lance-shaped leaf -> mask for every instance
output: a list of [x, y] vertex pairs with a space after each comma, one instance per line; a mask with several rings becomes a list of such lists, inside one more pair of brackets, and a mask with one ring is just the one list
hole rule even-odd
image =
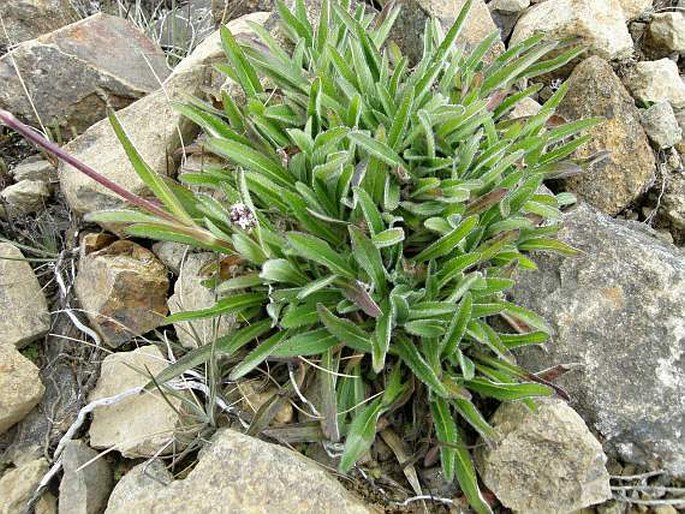
[[446, 255], [453, 251], [457, 244], [470, 234], [472, 230], [476, 227], [478, 220], [478, 216], [471, 216], [466, 218], [455, 228], [450, 232], [440, 238], [420, 252], [413, 260], [416, 262], [422, 262]]
[[371, 446], [375, 438], [376, 432], [376, 426], [383, 409], [382, 398], [377, 398], [364, 408], [354, 419], [349, 429], [346, 440], [345, 447], [340, 463], [339, 468], [341, 472], [347, 472], [362, 456]]
[[394, 349], [402, 360], [412, 371], [416, 377], [427, 385], [431, 391], [442, 397], [449, 397], [449, 392], [436, 374], [432, 367], [425, 360], [414, 343], [409, 339], [398, 334], [395, 340]]
[[452, 482], [454, 479], [457, 454], [455, 447], [458, 443], [458, 436], [457, 427], [449, 408], [449, 405], [445, 399], [437, 397], [430, 402], [430, 407], [437, 438], [440, 444], [441, 463], [444, 477], [447, 482]]
[[326, 307], [320, 304], [318, 310], [321, 321], [329, 332], [340, 340], [341, 342], [355, 350], [367, 353], [371, 352], [371, 336], [348, 319], [340, 318], [331, 313]]
[[386, 283], [385, 270], [379, 250], [360, 229], [351, 224], [348, 228], [350, 235], [353, 256], [359, 265], [368, 275], [371, 278], [373, 287], [382, 295], [386, 288]]
[[244, 376], [261, 364], [272, 354], [288, 335], [287, 331], [281, 331], [276, 333], [260, 344], [241, 361], [231, 372], [229, 376], [229, 380], [236, 380]]
[[349, 278], [355, 278], [354, 272], [349, 264], [336, 252], [323, 240], [308, 234], [297, 232], [289, 232], [286, 237], [294, 253], [299, 256], [325, 266], [334, 273]]
[[243, 293], [219, 300], [214, 306], [204, 309], [192, 311], [185, 311], [166, 317], [163, 323], [168, 324], [186, 321], [191, 321], [200, 319], [204, 319], [221, 315], [235, 314], [251, 307], [255, 307], [264, 303], [266, 298], [264, 293]]
[[348, 133], [347, 137], [356, 143], [371, 155], [391, 166], [406, 169], [406, 165], [400, 156], [391, 148], [387, 145], [375, 139], [360, 131], [352, 131]]

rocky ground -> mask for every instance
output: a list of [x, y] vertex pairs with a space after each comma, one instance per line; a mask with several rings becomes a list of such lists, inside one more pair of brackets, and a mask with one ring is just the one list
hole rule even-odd
[[[392, 431], [383, 430], [366, 462], [350, 477], [336, 477], [331, 447], [301, 443], [302, 405], [280, 400], [274, 424], [263, 429], [259, 439], [240, 433], [261, 406], [278, 398], [268, 381], [252, 380], [230, 384], [214, 396], [198, 375], [166, 393], [139, 394], [149, 379], [188, 349], [231, 331], [231, 319], [161, 325], [166, 313], [211, 306], [216, 298], [201, 282], [219, 262], [212, 253], [195, 253], [180, 244], [118, 239], [116, 227], [86, 225], [83, 215], [120, 204], [117, 198], [73, 169], [38, 153], [8, 130], [0, 128], [0, 513], [173, 512], [467, 512], [457, 486], [444, 484], [434, 461], [398, 466], [412, 455]], [[685, 222], [685, 83], [681, 77], [685, 60], [685, 4], [663, 0], [476, 0], [460, 43], [472, 47], [497, 28], [502, 39], [488, 59], [536, 31], [581, 42], [589, 51], [557, 75], [542, 78], [539, 97], [517, 107], [514, 117], [532, 116], [564, 79], [571, 87], [557, 114], [569, 120], [601, 115], [606, 120], [589, 132], [594, 138], [575, 155], [592, 163], [586, 173], [547, 186], [576, 193], [581, 203], [566, 214], [561, 238], [581, 250], [580, 256], [564, 259], [537, 255], [539, 270], [522, 274], [513, 298], [546, 317], [557, 334], [552, 344], [518, 353], [521, 364], [537, 372], [563, 364], [570, 370], [559, 381], [573, 399], [542, 401], [536, 413], [514, 404], [500, 407], [491, 418], [500, 436], [497, 447], [476, 449], [477, 465], [489, 499], [501, 512], [617, 514], [685, 510]], [[233, 33], [251, 33], [242, 15], [259, 24], [270, 18], [271, 1], [194, 0], [190, 2], [35, 0], [3, 0], [0, 4], [0, 107], [43, 129], [71, 153], [138, 194], [145, 191], [104, 116], [108, 107], [119, 109], [119, 116], [142, 155], [157, 172], [167, 175], [211, 165], [211, 158], [198, 152], [197, 128], [170, 107], [170, 101], [195, 96], [211, 102], [223, 85], [211, 65], [223, 59], [216, 25], [228, 22]], [[462, 6], [462, 0], [394, 0], [404, 6], [393, 37], [409, 56], [419, 55], [424, 19], [435, 15], [448, 27]], [[306, 0], [314, 13], [317, 0]]]

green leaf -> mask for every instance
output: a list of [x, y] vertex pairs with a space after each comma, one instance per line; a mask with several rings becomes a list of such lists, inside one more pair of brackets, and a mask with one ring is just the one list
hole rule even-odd
[[366, 353], [370, 353], [372, 349], [371, 336], [365, 332], [354, 323], [347, 319], [337, 317], [333, 314], [324, 306], [320, 304], [317, 307], [321, 321], [329, 332], [352, 349]]
[[285, 259], [272, 259], [264, 262], [261, 269], [259, 276], [266, 281], [273, 282], [288, 283], [300, 286], [305, 285], [309, 280], [306, 276], [297, 269], [292, 263]]
[[446, 400], [438, 397], [433, 399], [430, 403], [431, 412], [436, 432], [437, 439], [441, 444], [440, 448], [441, 462], [444, 478], [446, 482], [451, 482], [454, 480], [457, 452], [454, 446], [458, 445], [458, 436], [457, 427]]
[[486, 440], [492, 440], [494, 436], [494, 430], [471, 400], [461, 398], [456, 398], [452, 401], [458, 413]]
[[455, 228], [451, 232], [440, 238], [426, 248], [412, 259], [416, 262], [421, 262], [446, 255], [452, 252], [459, 242], [469, 235], [476, 226], [478, 222], [478, 216], [471, 216], [466, 218]]
[[269, 158], [265, 154], [237, 141], [213, 138], [209, 138], [206, 143], [208, 147], [211, 151], [229, 159], [237, 164], [255, 172], [263, 176], [272, 181], [279, 186], [289, 189], [294, 185], [294, 180], [289, 175], [286, 169], [279, 163]]
[[248, 273], [246, 274], [237, 276], [220, 283], [216, 288], [216, 292], [220, 294], [232, 291], [249, 288], [254, 286], [258, 286], [262, 284], [262, 280], [257, 273]]
[[341, 472], [348, 472], [353, 466], [371, 446], [375, 438], [376, 432], [376, 425], [383, 410], [382, 398], [377, 398], [364, 408], [354, 419], [349, 429], [339, 467]]
[[363, 232], [354, 225], [350, 225], [348, 229], [350, 233], [352, 252], [353, 256], [359, 265], [371, 278], [373, 287], [381, 294], [385, 291], [386, 285], [385, 268], [384, 268], [380, 252], [376, 246], [369, 240]]
[[253, 370], [265, 361], [285, 339], [287, 335], [287, 331], [281, 331], [276, 333], [261, 343], [252, 351], [233, 369], [229, 375], [229, 380], [234, 381], [244, 376]]
[[478, 486], [478, 482], [476, 472], [468, 450], [460, 437], [456, 447], [455, 473], [461, 489], [464, 493], [472, 509], [478, 514], [492, 514], [492, 510], [487, 502], [483, 497]]
[[297, 232], [288, 232], [286, 237], [294, 253], [299, 256], [325, 266], [334, 273], [349, 278], [355, 278], [355, 274], [349, 264], [323, 240], [308, 234]]
[[500, 383], [491, 381], [484, 378], [474, 378], [473, 380], [465, 381], [465, 385], [471, 390], [480, 394], [504, 401], [513, 401], [530, 398], [549, 396], [553, 395], [554, 391], [549, 387], [541, 384], [529, 382], [523, 383]]
[[376, 205], [368, 193], [363, 189], [359, 187], [355, 187], [353, 190], [367, 224], [370, 233], [372, 237], [385, 229], [385, 225], [381, 217], [381, 215]]
[[404, 230], [401, 228], [390, 228], [385, 230], [374, 235], [372, 238], [373, 245], [377, 248], [384, 248], [393, 246], [402, 242], [405, 238]]
[[[421, 320], [415, 320], [404, 323], [403, 328], [409, 333], [420, 337], [433, 338], [442, 336], [445, 332], [444, 323], [438, 320], [426, 319]], [[410, 315], [411, 317], [411, 310]]]
[[261, 84], [255, 72], [241, 48], [238, 44], [228, 28], [222, 26], [220, 30], [222, 45], [227, 57], [232, 65], [232, 70], [236, 77], [239, 84], [249, 99], [255, 96], [263, 91]]
[[154, 171], [144, 160], [131, 141], [113, 110], [108, 113], [109, 120], [114, 132], [123, 148], [131, 164], [140, 178], [145, 184], [172, 214], [181, 222], [187, 225], [195, 225], [194, 221], [184, 208], [181, 202], [174, 194], [161, 175]]
[[392, 336], [392, 332], [395, 322], [394, 310], [389, 301], [385, 301], [382, 305], [382, 314], [377, 320], [375, 332], [371, 341], [372, 347], [372, 367], [375, 373], [381, 373], [384, 367], [387, 354], [389, 350]]
[[510, 349], [517, 348], [522, 346], [540, 344], [547, 342], [549, 339], [549, 334], [542, 331], [537, 331], [521, 334], [499, 334], [500, 339], [505, 346]]
[[208, 361], [216, 354], [231, 355], [250, 342], [271, 330], [271, 320], [266, 319], [240, 329], [218, 339], [212, 344], [205, 345], [190, 351], [156, 375], [154, 380], [145, 385], [145, 390], [152, 390], [156, 385], [165, 383], [200, 365]]
[[398, 334], [395, 340], [394, 348], [400, 358], [412, 371], [416, 377], [427, 385], [431, 391], [441, 397], [449, 397], [449, 393], [436, 374], [420, 353], [418, 349], [409, 339]]
[[319, 355], [325, 352], [339, 343], [337, 338], [331, 334], [325, 329], [317, 329], [292, 336], [281, 343], [271, 354], [272, 357], [292, 357], [312, 355]]
[[248, 308], [257, 306], [263, 304], [266, 296], [262, 293], [252, 293], [237, 294], [220, 300], [213, 306], [205, 309], [190, 311], [180, 312], [165, 318], [164, 323], [166, 325], [179, 322], [210, 318], [215, 316], [232, 314], [240, 312]]
[[538, 315], [529, 310], [509, 302], [503, 302], [505, 306], [505, 312], [523, 322], [527, 325], [550, 335], [553, 335], [554, 331], [546, 321]]
[[452, 355], [459, 345], [466, 332], [467, 327], [472, 317], [472, 306], [473, 304], [471, 295], [468, 292], [460, 302], [458, 311], [453, 317], [445, 335], [441, 342], [442, 354], [446, 356]]
[[389, 165], [398, 168], [405, 169], [406, 165], [398, 154], [391, 148], [387, 145], [375, 139], [360, 131], [352, 131], [348, 133], [347, 137], [363, 148], [371, 155], [379, 159]]

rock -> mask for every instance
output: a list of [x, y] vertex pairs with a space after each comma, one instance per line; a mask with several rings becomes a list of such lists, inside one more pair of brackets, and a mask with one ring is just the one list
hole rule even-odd
[[35, 506], [34, 514], [57, 514], [57, 498], [49, 492], [45, 492], [36, 503]]
[[[178, 442], [175, 449], [173, 443], [181, 421], [177, 412], [180, 407], [182, 399], [168, 394], [166, 401], [157, 390], [148, 393], [138, 394], [124, 399], [112, 405], [97, 407], [94, 411], [89, 433], [91, 447], [100, 449], [115, 448], [126, 458], [151, 457], [159, 453], [168, 454], [181, 446]], [[149, 345], [130, 352], [120, 352], [107, 355], [102, 364], [101, 376], [88, 400], [92, 401], [117, 395], [133, 389], [142, 387], [150, 381], [150, 374], [155, 375], [162, 371], [168, 364], [161, 351], [157, 347]]]
[[641, 123], [647, 135], [657, 146], [660, 149], [671, 147], [681, 141], [683, 135], [671, 105], [665, 101], [661, 101], [648, 108], [641, 111], [640, 116]]
[[274, 0], [242, 0], [240, 3], [233, 0], [211, 0], [211, 9], [215, 23], [222, 25], [230, 21], [251, 13], [262, 11], [271, 11], [274, 6]]
[[643, 13], [652, 8], [652, 0], [619, 0], [619, 3], [622, 9], [625, 16], [626, 21], [631, 20], [638, 17]]
[[192, 0], [179, 9], [172, 9], [166, 12], [157, 20], [155, 33], [159, 35], [159, 42], [162, 47], [176, 52], [187, 51], [190, 44], [199, 44], [210, 34], [215, 31], [215, 24], [212, 13], [210, 0]]
[[75, 20], [75, 14], [68, 0], [3, 0], [0, 4], [0, 15], [10, 40], [6, 38], [5, 30], [0, 30], [0, 45], [5, 46], [14, 45], [53, 31], [70, 23]]
[[24, 512], [26, 504], [30, 499], [43, 476], [48, 470], [48, 462], [43, 458], [30, 461], [16, 468], [6, 472], [0, 479], [0, 514], [15, 514]]
[[670, 505], [660, 505], [653, 508], [653, 514], [678, 514], [678, 512], [675, 507], [674, 507]]
[[555, 39], [580, 38], [581, 44], [588, 47], [588, 51], [607, 60], [620, 59], [629, 57], [633, 50], [633, 44], [624, 19], [621, 6], [617, 0], [548, 0], [531, 7], [520, 17], [511, 36], [510, 45], [518, 43], [537, 32], [544, 33]]
[[110, 493], [113, 487], [113, 477], [111, 469], [104, 458], [98, 458], [98, 453], [81, 440], [72, 440], [64, 448], [62, 455], [63, 476], [59, 488], [59, 514], [98, 514], [104, 511]]
[[[29, 122], [75, 129], [79, 132], [106, 116], [107, 102], [115, 109], [122, 108], [149, 92], [158, 88], [158, 80], [168, 76], [165, 57], [161, 50], [129, 22], [120, 17], [98, 14], [33, 40], [24, 42], [0, 59], [0, 106]], [[24, 85], [31, 94], [32, 104], [25, 93]], [[34, 105], [39, 119], [35, 118]]]
[[28, 262], [24, 261], [24, 257], [19, 249], [8, 243], [0, 243], [0, 313], [0, 345], [13, 345], [20, 348], [43, 336], [50, 329], [50, 317], [47, 307], [47, 303], [39, 283]]
[[489, 10], [495, 10], [510, 13], [514, 13], [519, 12], [524, 10], [530, 6], [530, 0], [493, 0], [488, 4]]
[[45, 390], [39, 376], [39, 370], [34, 364], [11, 345], [5, 344], [0, 344], [0, 434], [25, 417], [42, 398]]
[[180, 271], [181, 263], [185, 255], [191, 251], [191, 248], [187, 245], [169, 241], [160, 241], [152, 244], [152, 251], [164, 265], [176, 275], [179, 275]]
[[576, 152], [575, 157], [583, 158], [604, 150], [611, 152], [609, 157], [592, 165], [584, 174], [572, 178], [567, 181], [567, 187], [596, 207], [609, 214], [614, 215], [621, 211], [645, 191], [653, 181], [655, 170], [654, 156], [640, 122], [639, 112], [630, 96], [608, 64], [597, 56], [592, 56], [580, 63], [569, 78], [569, 91], [557, 110], [559, 115], [569, 120], [575, 120], [596, 116], [605, 117], [604, 121], [586, 132], [593, 139]]
[[[194, 139], [198, 129], [193, 123], [172, 108], [169, 101], [184, 101], [190, 96], [203, 97], [204, 87], [213, 83], [213, 64], [225, 59], [221, 46], [219, 33], [215, 32], [178, 65], [172, 74], [165, 80], [163, 90], [159, 89], [117, 113], [118, 118], [126, 129], [129, 137], [147, 163], [155, 172], [165, 175], [173, 175], [176, 168], [177, 150]], [[148, 190], [131, 165], [108, 120], [102, 120], [66, 146], [65, 150], [87, 164], [96, 169], [118, 184], [137, 194], [148, 195]], [[86, 214], [98, 210], [121, 207], [121, 198], [68, 165], [61, 163], [59, 170], [61, 188], [72, 210], [79, 214]], [[264, 22], [269, 15], [265, 13], [255, 13], [230, 23], [228, 27], [235, 35], [252, 33], [245, 21]]]
[[666, 177], [666, 183], [659, 211], [659, 216], [669, 228], [677, 244], [680, 245], [685, 245], [685, 175], [681, 172], [669, 172]]
[[135, 336], [143, 334], [161, 325], [167, 312], [166, 297], [169, 284], [165, 268], [150, 251], [130, 241], [122, 240], [81, 258], [75, 282], [75, 290], [80, 303], [90, 320], [109, 346], [115, 348], [125, 343]]
[[513, 109], [507, 114], [507, 119], [512, 119], [528, 117], [533, 116], [539, 112], [543, 107], [536, 101], [529, 97], [527, 97], [518, 102], [517, 102]]
[[10, 170], [10, 173], [15, 182], [26, 180], [31, 180], [42, 181], [48, 183], [54, 183], [58, 181], [57, 172], [55, 167], [52, 163], [37, 156], [33, 156], [23, 161]]
[[680, 77], [677, 64], [668, 58], [655, 61], [646, 61], [638, 62], [634, 67], [625, 77], [625, 85], [636, 99], [646, 105], [662, 101], [668, 101], [675, 108], [685, 108], [685, 85]]
[[669, 12], [655, 13], [649, 25], [649, 30], [650, 42], [656, 46], [674, 52], [682, 53], [685, 52], [685, 13], [678, 11], [674, 12]]
[[211, 444], [202, 451], [197, 465], [184, 480], [175, 480], [165, 487], [159, 484], [148, 487], [149, 480], [142, 479], [144, 465], [139, 465], [122, 478], [115, 488], [110, 498], [106, 514], [150, 513], [155, 512], [182, 512], [188, 514], [211, 512], [295, 512], [299, 513], [342, 512], [351, 514], [372, 512], [346, 490], [343, 486], [312, 461], [284, 447], [273, 445], [231, 430], [222, 430], [215, 435]]
[[682, 251], [632, 227], [635, 223], [615, 221], [583, 204], [564, 216], [560, 239], [581, 250], [578, 255], [570, 258], [538, 256], [539, 271], [522, 273], [512, 293], [513, 301], [533, 310], [547, 320], [556, 332], [553, 342], [543, 347], [531, 347], [518, 352], [518, 361], [524, 368], [536, 371], [563, 363], [579, 363], [581, 367], [561, 377], [558, 383], [570, 393], [577, 411], [604, 439], [605, 450], [630, 463], [653, 469], [663, 469], [675, 475], [685, 475], [685, 440], [682, 436], [682, 428], [685, 424], [685, 398], [682, 393], [685, 382], [685, 325], [682, 314], [685, 303], [685, 259]]
[[[238, 389], [242, 396], [241, 403], [243, 410], [253, 415], [257, 413], [260, 408], [275, 395], [278, 394], [278, 389], [274, 387], [268, 387], [265, 389], [253, 381], [246, 381], [239, 384]], [[286, 424], [292, 422], [294, 413], [292, 405], [287, 401], [284, 406], [278, 411], [274, 417], [275, 423]]]
[[537, 408], [534, 412], [522, 403], [504, 403], [496, 410], [491, 423], [495, 430], [494, 444], [481, 446], [476, 455], [477, 466], [483, 482], [497, 497], [505, 507], [522, 514], [537, 514], [542, 512], [569, 513], [604, 501], [611, 498], [609, 475], [605, 468], [606, 458], [601, 445], [590, 432], [582, 418], [561, 399], [542, 399], [536, 401]]
[[41, 211], [45, 208], [46, 202], [50, 196], [50, 191], [47, 183], [41, 180], [22, 180], [3, 189], [0, 193], [0, 218], [4, 219], [11, 218], [16, 218]]
[[[216, 304], [218, 298], [215, 292], [202, 285], [201, 281], [209, 279], [216, 274], [216, 269], [212, 269], [212, 264], [218, 265], [220, 258], [215, 254], [206, 252], [197, 254], [189, 254], [181, 264], [180, 273], [174, 287], [174, 293], [168, 300], [169, 311], [173, 314], [184, 311], [206, 309]], [[194, 348], [212, 342], [218, 338], [229, 333], [235, 325], [235, 316], [221, 316], [221, 317], [174, 324], [179, 341], [186, 348]]]
[[[430, 17], [436, 17], [440, 22], [445, 32], [451, 27], [466, 0], [397, 0], [396, 5], [401, 5], [401, 11], [390, 35], [390, 39], [394, 40], [400, 47], [411, 63], [417, 62], [421, 57], [423, 50], [423, 36], [426, 20]], [[498, 30], [483, 0], [474, 0], [469, 14], [456, 43], [470, 51], [486, 37]], [[504, 50], [504, 45], [498, 40], [485, 57], [485, 61], [490, 62], [500, 53]]]

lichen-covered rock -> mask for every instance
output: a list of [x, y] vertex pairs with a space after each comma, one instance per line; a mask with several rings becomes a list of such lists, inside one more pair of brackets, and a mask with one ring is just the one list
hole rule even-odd
[[685, 245], [685, 174], [682, 172], [667, 172], [664, 192], [661, 201], [661, 208], [658, 210], [659, 218], [665, 225], [669, 227], [670, 231], [678, 245]]
[[654, 61], [642, 61], [637, 63], [624, 78], [625, 84], [637, 101], [645, 105], [662, 101], [668, 101], [675, 108], [685, 108], [685, 84], [680, 76], [677, 63], [667, 58]]
[[584, 158], [604, 150], [611, 152], [608, 157], [590, 166], [586, 172], [567, 181], [567, 187], [596, 207], [609, 214], [614, 215], [621, 211], [645, 191], [653, 181], [656, 166], [653, 153], [641, 124], [639, 113], [631, 97], [607, 63], [597, 56], [592, 56], [580, 63], [569, 78], [569, 90], [558, 109], [558, 114], [571, 121], [596, 116], [605, 117], [604, 121], [586, 132], [593, 138], [576, 153], [576, 157]]
[[[117, 115], [132, 142], [148, 165], [156, 172], [163, 175], [174, 175], [176, 168], [177, 150], [193, 140], [199, 128], [171, 106], [170, 101], [184, 101], [189, 97], [203, 97], [204, 87], [212, 83], [214, 77], [213, 64], [225, 59], [218, 32], [211, 35], [177, 66], [172, 74], [164, 82], [163, 89], [159, 89], [121, 110]], [[148, 190], [128, 159], [108, 120], [102, 120], [65, 146], [65, 150], [131, 192], [143, 195], [148, 194]], [[81, 215], [99, 210], [121, 207], [122, 201], [118, 196], [70, 166], [62, 163], [59, 170], [61, 188], [71, 209]], [[262, 23], [269, 14], [255, 13], [230, 23], [228, 27], [235, 35], [252, 33], [245, 20]]]
[[38, 212], [45, 208], [47, 201], [50, 196], [50, 192], [47, 182], [40, 180], [22, 180], [7, 187], [0, 191], [0, 218], [15, 218]]
[[63, 476], [60, 482], [59, 493], [59, 514], [100, 514], [105, 509], [108, 497], [113, 487], [113, 476], [109, 465], [104, 458], [98, 457], [98, 453], [81, 440], [71, 440], [64, 448], [62, 455], [62, 462]]
[[[178, 411], [181, 405], [181, 399], [170, 395], [165, 400], [159, 391], [153, 390], [147, 393], [131, 396], [111, 405], [97, 407], [94, 411], [89, 433], [91, 447], [100, 449], [114, 448], [127, 458], [149, 457], [159, 454], [167, 454], [185, 446], [176, 436], [181, 424]], [[120, 352], [111, 354], [104, 359], [99, 380], [89, 399], [91, 401], [118, 395], [132, 389], [142, 387], [150, 381], [150, 374], [156, 375], [169, 365], [160, 350], [154, 346], [146, 346], [130, 352]], [[177, 446], [170, 444], [175, 441]]]
[[42, 181], [48, 183], [53, 183], [58, 180], [56, 168], [52, 163], [37, 156], [33, 156], [23, 161], [10, 170], [10, 174], [15, 182], [26, 180], [33, 180]]
[[47, 307], [47, 303], [40, 285], [29, 263], [23, 260], [24, 256], [18, 248], [8, 243], [0, 243], [0, 313], [0, 345], [13, 345], [20, 348], [44, 335], [50, 327], [50, 317]]
[[495, 443], [491, 446], [481, 446], [477, 454], [477, 466], [483, 482], [497, 497], [505, 507], [522, 514], [536, 514], [546, 512], [565, 514], [602, 502], [610, 498], [609, 476], [605, 467], [606, 457], [599, 442], [590, 432], [582, 418], [562, 400], [554, 399], [536, 400], [537, 408], [534, 412], [522, 403], [504, 403], [494, 414], [492, 424], [495, 430]]
[[574, 257], [539, 256], [536, 260], [540, 270], [522, 273], [512, 295], [514, 301], [534, 310], [550, 322], [556, 333], [553, 342], [542, 347], [531, 347], [519, 352], [519, 361], [525, 368], [537, 371], [562, 363], [578, 363], [580, 367], [559, 378], [559, 384], [569, 392], [577, 412], [604, 438], [605, 450], [629, 462], [656, 469], [664, 469], [676, 475], [685, 476], [685, 397], [682, 393], [685, 383], [685, 322], [683, 316], [685, 301], [685, 257], [682, 251], [628, 225], [605, 216], [583, 204], [564, 216], [560, 238], [581, 251]]
[[16, 514], [25, 512], [26, 506], [43, 476], [48, 470], [48, 464], [45, 458], [42, 458], [21, 464], [17, 467], [6, 472], [0, 479], [0, 514]]
[[629, 57], [633, 50], [633, 43], [625, 23], [622, 7], [617, 0], [548, 0], [530, 7], [518, 20], [511, 37], [510, 45], [516, 44], [537, 32], [542, 32], [556, 39], [571, 38], [576, 37], [581, 39], [583, 45], [587, 46], [590, 52], [607, 60]]
[[312, 461], [284, 447], [273, 445], [231, 430], [222, 430], [215, 435], [211, 444], [202, 451], [197, 465], [185, 479], [172, 481], [170, 475], [157, 466], [152, 473], [162, 481], [153, 484], [151, 479], [144, 477], [145, 464], [139, 465], [124, 476], [114, 489], [105, 514], [151, 514], [155, 512], [198, 514], [209, 512], [231, 512], [240, 513], [259, 512], [317, 514], [322, 512], [356, 514], [370, 514], [371, 510], [345, 490], [343, 486]]
[[[24, 42], [0, 59], [0, 106], [33, 123], [38, 123], [34, 106], [42, 124], [74, 128], [80, 132], [105, 116], [108, 104], [119, 109], [158, 87], [158, 81], [168, 75], [165, 57], [162, 51], [139, 30], [123, 18], [100, 13], [33, 40]], [[27, 97], [24, 87], [31, 93], [31, 99]]]
[[[430, 17], [436, 17], [446, 32], [452, 26], [466, 0], [399, 0], [395, 3], [401, 6], [401, 11], [389, 37], [396, 42], [411, 62], [415, 63], [421, 58], [423, 46], [423, 36], [426, 20]], [[461, 32], [456, 43], [467, 50], [472, 49], [482, 41], [485, 37], [498, 30], [483, 0], [474, 0]], [[503, 44], [498, 40], [483, 60], [490, 62], [500, 53], [504, 50]]]
[[650, 43], [673, 52], [681, 53], [685, 52], [685, 13], [678, 11], [670, 12], [655, 13], [649, 25], [649, 31]]
[[[213, 306], [218, 300], [216, 293], [203, 285], [202, 281], [211, 278], [218, 270], [220, 257], [215, 254], [206, 252], [204, 253], [187, 255], [185, 260], [181, 263], [179, 276], [174, 286], [174, 293], [168, 300], [169, 311], [173, 314], [184, 311], [205, 309]], [[212, 342], [231, 331], [235, 324], [234, 316], [219, 316], [209, 319], [205, 319], [186, 322], [179, 322], [174, 324], [178, 338], [182, 345], [187, 348], [193, 348]]]
[[75, 14], [68, 0], [1, 0], [0, 5], [0, 17], [3, 21], [4, 30], [0, 30], [0, 44], [5, 46], [14, 45], [53, 31], [75, 21]]
[[680, 142], [682, 138], [682, 131], [679, 125], [672, 107], [668, 102], [662, 101], [655, 104], [648, 108], [641, 111], [640, 118], [643, 127], [647, 135], [657, 146], [660, 149], [671, 147]]
[[81, 306], [90, 320], [109, 346], [118, 347], [137, 335], [143, 334], [161, 325], [167, 312], [166, 297], [169, 284], [165, 267], [150, 251], [130, 241], [122, 240], [97, 251], [81, 257], [75, 283], [75, 290]]
[[25, 417], [41, 399], [45, 390], [39, 376], [39, 370], [34, 364], [11, 345], [0, 344], [0, 434]]

